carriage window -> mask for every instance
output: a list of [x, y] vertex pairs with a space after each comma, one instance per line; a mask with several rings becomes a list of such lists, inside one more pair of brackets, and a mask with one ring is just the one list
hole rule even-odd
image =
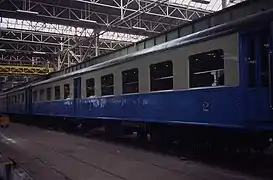
[[60, 98], [60, 86], [55, 86], [55, 100], [59, 100]]
[[13, 96], [14, 100], [14, 104], [16, 104], [16, 99], [17, 101], [16, 95]]
[[95, 93], [95, 82], [94, 78], [89, 78], [91, 79], [87, 79], [86, 82], [86, 97], [89, 97], [94, 95]]
[[191, 88], [198, 87], [219, 86], [224, 85], [224, 54], [223, 50], [219, 49], [203, 53], [192, 55], [189, 58], [189, 64], [190, 82], [190, 86]]
[[109, 75], [102, 76], [101, 79], [101, 94], [102, 96], [107, 95], [113, 95], [114, 93], [114, 78], [113, 74], [109, 74]]
[[132, 69], [125, 71], [122, 72], [122, 88], [123, 94], [131, 93], [135, 93], [139, 92], [139, 83], [138, 74], [138, 70], [139, 69], [135, 68], [133, 69]]
[[44, 101], [44, 89], [41, 89], [40, 92], [40, 101]]
[[172, 61], [167, 61], [159, 63], [150, 65], [150, 87], [151, 91], [156, 91], [173, 89], [173, 66]]
[[69, 84], [64, 84], [64, 99], [65, 99], [69, 98], [70, 92], [70, 88]]
[[51, 88], [47, 88], [46, 93], [47, 91], [47, 100], [51, 100]]
[[20, 99], [20, 94], [18, 94], [17, 97], [17, 104], [18, 104], [22, 103], [20, 101], [21, 97]]
[[37, 91], [34, 91], [33, 94], [33, 100], [34, 102], [37, 101]]
[[21, 99], [22, 97], [21, 102], [24, 103], [24, 98], [25, 100], [24, 94], [24, 92], [21, 97]]

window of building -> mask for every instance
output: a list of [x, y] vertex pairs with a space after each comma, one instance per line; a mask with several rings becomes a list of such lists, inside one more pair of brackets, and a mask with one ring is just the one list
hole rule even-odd
[[93, 78], [89, 78], [91, 79], [87, 79], [86, 82], [86, 97], [89, 97], [95, 95], [95, 79]]
[[102, 96], [107, 95], [113, 95], [114, 93], [114, 78], [113, 74], [107, 74], [109, 75], [102, 76], [101, 79], [101, 94]]
[[131, 93], [135, 93], [139, 92], [139, 86], [138, 69], [136, 68], [128, 70], [122, 72], [122, 88], [123, 94]]
[[70, 88], [69, 84], [64, 84], [64, 99], [65, 99], [69, 98], [70, 94]]
[[34, 91], [33, 94], [33, 101], [36, 102], [37, 100], [37, 91]]
[[51, 88], [47, 88], [46, 93], [47, 91], [47, 100], [51, 100]]
[[173, 89], [173, 66], [172, 61], [166, 61], [159, 63], [150, 65], [150, 91], [156, 91]]
[[55, 86], [55, 100], [59, 100], [60, 98], [60, 86]]
[[41, 88], [40, 93], [39, 97], [40, 95], [40, 101], [44, 101], [45, 97], [44, 89], [42, 89]]
[[190, 85], [191, 88], [197, 87], [218, 86], [224, 85], [224, 54], [223, 50], [219, 49], [215, 50], [198, 54], [193, 55], [189, 57]]

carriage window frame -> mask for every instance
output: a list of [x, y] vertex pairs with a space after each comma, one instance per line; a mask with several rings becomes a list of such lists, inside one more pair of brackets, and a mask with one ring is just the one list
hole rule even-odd
[[37, 102], [38, 100], [38, 94], [36, 89], [34, 92], [33, 90], [33, 102]]
[[55, 86], [54, 89], [54, 99], [56, 100], [60, 100], [61, 98], [61, 90], [60, 86]]
[[225, 85], [225, 73], [224, 71], [225, 67], [224, 50], [222, 49], [214, 49], [214, 50], [203, 52], [189, 56], [188, 61], [189, 59], [189, 88], [214, 87], [221, 86]]
[[122, 71], [122, 94], [138, 93], [139, 91], [139, 72], [138, 68], [134, 68], [130, 69]]
[[107, 74], [103, 76], [101, 76], [101, 96], [115, 95], [114, 94], [114, 74]]
[[156, 91], [162, 91], [169, 90], [173, 89], [174, 85], [173, 78], [174, 69], [173, 68], [173, 64], [172, 60], [167, 60], [158, 63], [152, 64], [151, 63], [149, 67], [150, 69], [150, 90], [151, 92]]
[[94, 96], [95, 94], [95, 78], [88, 78], [90, 79], [86, 79], [86, 97]]

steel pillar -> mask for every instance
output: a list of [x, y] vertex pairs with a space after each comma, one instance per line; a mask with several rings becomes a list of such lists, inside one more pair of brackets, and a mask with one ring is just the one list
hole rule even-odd
[[99, 50], [99, 35], [97, 32], [95, 35], [95, 56], [99, 56], [100, 55]]

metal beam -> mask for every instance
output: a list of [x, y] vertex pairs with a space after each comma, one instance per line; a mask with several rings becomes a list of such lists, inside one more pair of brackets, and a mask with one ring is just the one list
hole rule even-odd
[[[39, 32], [14, 29], [0, 28], [1, 32], [0, 37], [0, 48], [5, 51], [0, 51], [1, 63], [6, 64], [17, 64], [24, 65], [26, 62], [27, 66], [35, 61], [35, 63], [40, 65], [46, 62], [50, 62], [50, 66], [58, 70], [72, 64], [82, 61], [81, 56], [89, 49], [90, 49], [87, 57], [95, 56], [96, 51], [101, 54], [112, 51], [116, 49], [121, 48], [125, 46], [131, 42], [121, 42], [114, 40], [100, 38], [98, 43], [100, 48], [98, 49], [96, 44], [88, 42], [82, 44], [78, 47], [70, 51], [70, 61], [68, 64], [69, 59], [64, 57], [60, 64], [60, 59], [56, 54], [61, 51], [65, 48], [69, 47], [77, 43], [80, 39], [85, 37], [74, 36], [70, 35], [65, 35], [54, 33]], [[33, 54], [34, 51], [39, 52], [43, 52], [46, 54]]]
[[[49, 22], [66, 25], [71, 24], [77, 27], [101, 29], [102, 30], [109, 27], [112, 22], [118, 20], [124, 19], [119, 14], [115, 14], [113, 10], [121, 7], [117, 6], [111, 6], [104, 4], [99, 4], [101, 5], [111, 7], [110, 14], [105, 13], [96, 11], [96, 8], [92, 7], [92, 11], [84, 7], [84, 3], [81, 7], [81, 3], [74, 2], [75, 7], [80, 7], [82, 8], [77, 8], [55, 4], [36, 2], [31, 1], [30, 6], [26, 9], [23, 8], [22, 4], [22, 0], [6, 0], [1, 4], [0, 8], [0, 12], [2, 12], [2, 16], [9, 17], [16, 17], [20, 19], [35, 19], [44, 22]], [[115, 31], [120, 32], [127, 32], [129, 29], [132, 33], [139, 34], [152, 34], [162, 32], [170, 29], [186, 21], [190, 21], [192, 17], [193, 18], [197, 18], [205, 15], [208, 12], [199, 12], [188, 9], [184, 7], [167, 6], [166, 4], [159, 4], [148, 12], [149, 17], [133, 18], [118, 25], [119, 26], [112, 27]], [[130, 15], [131, 13], [138, 12], [146, 6], [154, 3], [153, 1], [149, 2], [141, 3], [137, 0], [126, 1], [127, 3], [124, 7], [125, 17]], [[34, 17], [28, 16], [23, 16], [16, 11], [20, 9], [33, 11], [40, 13]], [[146, 30], [136, 30], [132, 27], [139, 25], [141, 22], [141, 26], [146, 28]], [[93, 20], [97, 23], [94, 23], [79, 21], [80, 19]], [[136, 7], [129, 8], [134, 5]], [[73, 0], [71, 4], [73, 4]]]
[[[144, 13], [148, 12], [153, 8], [157, 6], [162, 3], [164, 3], [169, 0], [157, 0], [140, 8], [139, 10], [132, 13], [122, 19], [116, 19], [110, 23], [108, 27], [105, 31], [100, 31], [98, 34], [97, 31], [93, 31], [91, 36], [88, 38], [89, 42], [95, 41], [93, 40], [95, 39], [96, 41], [96, 37], [100, 36], [106, 33], [113, 28], [113, 27], [118, 26], [124, 22], [125, 22], [139, 16]], [[62, 52], [62, 54], [66, 52], [65, 51], [70, 50], [76, 48], [80, 44], [88, 40], [86, 39], [85, 39], [80, 42], [77, 43], [71, 47], [67, 48], [66, 50]], [[88, 48], [85, 54], [82, 58], [82, 62], [85, 59], [90, 49], [91, 48]]]
[[[148, 12], [146, 13], [149, 15], [167, 18], [186, 21], [190, 21], [193, 19], [189, 18], [193, 15], [191, 14], [196, 14], [198, 17], [205, 16], [203, 15], [213, 12], [211, 11], [199, 9], [185, 5], [181, 4], [177, 4], [166, 2], [161, 2], [156, 9], [152, 9]], [[125, 18], [125, 14], [129, 14], [133, 12], [138, 12], [140, 8], [141, 9], [145, 9], [143, 7], [153, 3], [156, 1], [148, 0], [128, 0], [124, 2], [122, 1], [119, 2], [114, 0], [115, 1], [105, 1], [83, 0], [74, 0], [76, 1], [104, 7], [105, 8], [117, 9], [121, 11], [121, 19]]]
[[45, 75], [51, 72], [53, 72], [53, 69], [51, 68], [38, 67], [24, 66], [14, 66], [0, 65], [0, 74], [3, 75]]

